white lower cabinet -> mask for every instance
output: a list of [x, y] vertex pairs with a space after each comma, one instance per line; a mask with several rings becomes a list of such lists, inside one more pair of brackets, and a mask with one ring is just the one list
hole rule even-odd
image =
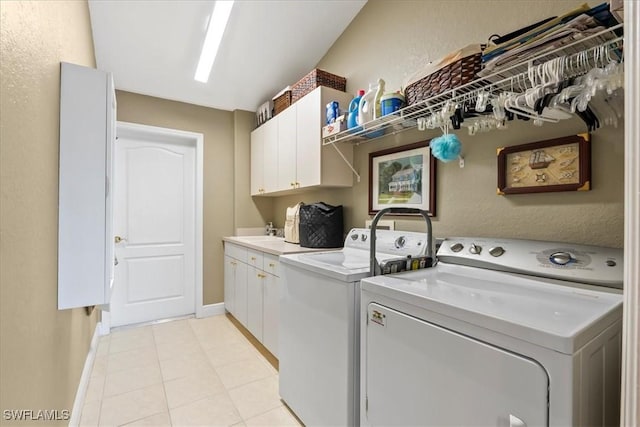
[[247, 296], [248, 318], [246, 327], [261, 343], [263, 340], [263, 278], [266, 277], [263, 271], [255, 267], [250, 267], [248, 276], [247, 277]]
[[279, 261], [277, 256], [225, 242], [224, 286], [225, 298], [225, 309], [229, 312], [277, 358], [278, 325], [279, 313]]
[[279, 277], [266, 273], [264, 278], [263, 295], [263, 330], [262, 343], [274, 356], [278, 357], [278, 335], [279, 313], [279, 303], [280, 281]]

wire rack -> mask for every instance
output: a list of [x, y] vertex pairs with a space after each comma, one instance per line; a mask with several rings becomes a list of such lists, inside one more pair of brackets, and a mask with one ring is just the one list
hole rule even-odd
[[493, 73], [456, 88], [430, 98], [359, 126], [357, 130], [349, 129], [323, 139], [323, 145], [328, 145], [340, 142], [347, 142], [358, 144], [369, 142], [387, 135], [402, 132], [416, 127], [418, 118], [425, 117], [440, 111], [446, 103], [456, 103], [475, 98], [480, 91], [495, 93], [506, 91], [519, 93], [527, 90], [522, 82], [527, 80], [529, 67], [537, 65], [562, 56], [567, 57], [565, 73], [566, 77], [574, 77], [588, 72], [590, 68], [584, 66], [578, 67], [573, 67], [572, 60], [585, 53], [591, 58], [595, 52], [604, 48], [607, 54], [611, 57], [621, 61], [623, 40], [622, 33], [623, 24], [619, 24], [549, 51], [539, 52], [516, 63], [504, 67]]

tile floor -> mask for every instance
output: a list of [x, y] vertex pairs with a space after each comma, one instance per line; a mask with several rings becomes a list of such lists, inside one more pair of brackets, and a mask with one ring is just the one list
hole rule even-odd
[[132, 426], [136, 425], [159, 426], [296, 426], [300, 425], [283, 404], [278, 395], [278, 373], [225, 316], [221, 315], [202, 319], [185, 319], [116, 331], [100, 340], [80, 422], [82, 426]]

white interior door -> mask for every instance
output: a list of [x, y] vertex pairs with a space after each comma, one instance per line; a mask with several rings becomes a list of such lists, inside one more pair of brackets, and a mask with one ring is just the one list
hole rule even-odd
[[111, 326], [119, 326], [195, 313], [196, 297], [196, 146], [178, 137], [172, 139], [171, 135], [149, 132], [149, 134], [139, 133], [134, 136], [120, 136], [116, 143], [115, 186], [115, 215], [116, 255], [118, 262], [111, 303]]

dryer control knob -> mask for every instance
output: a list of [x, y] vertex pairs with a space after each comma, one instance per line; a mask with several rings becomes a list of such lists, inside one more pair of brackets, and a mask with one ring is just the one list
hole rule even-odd
[[505, 252], [504, 248], [500, 247], [501, 246], [497, 246], [495, 247], [494, 247], [489, 250], [489, 254], [495, 257], [497, 257], [501, 256]]
[[469, 252], [473, 254], [480, 254], [482, 250], [482, 247], [473, 243], [472, 243], [469, 249]]
[[451, 244], [450, 249], [454, 252], [459, 252], [464, 248], [463, 244], [460, 243], [456, 243], [452, 245]]
[[550, 255], [549, 259], [553, 264], [560, 265], [566, 265], [570, 263], [573, 259], [570, 253], [566, 252], [555, 252]]
[[358, 235], [359, 234], [355, 233], [351, 235], [351, 239], [355, 241], [356, 240], [358, 239]]
[[404, 247], [406, 242], [406, 240], [404, 236], [399, 236], [395, 241], [395, 247], [398, 249], [400, 249]]
[[361, 239], [363, 242], [367, 240], [368, 236], [365, 234], [361, 234]]

